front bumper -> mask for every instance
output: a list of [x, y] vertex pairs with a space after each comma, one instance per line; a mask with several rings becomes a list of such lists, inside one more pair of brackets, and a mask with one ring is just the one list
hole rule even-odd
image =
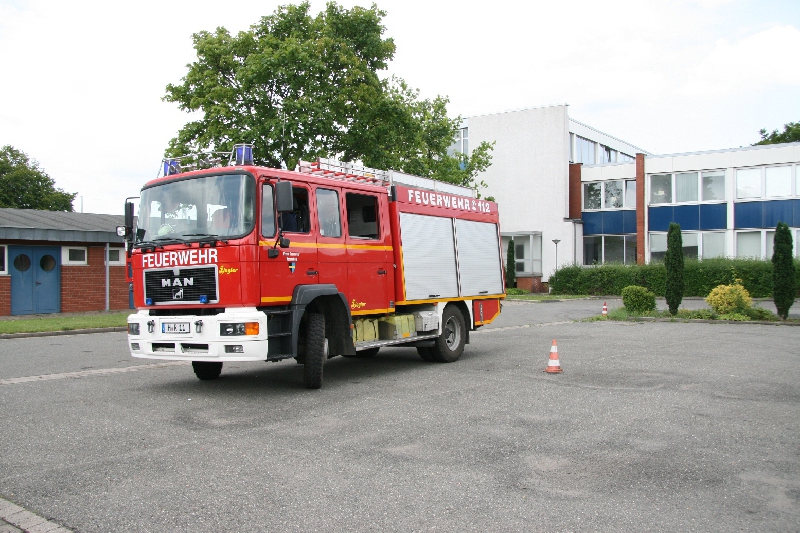
[[[196, 315], [150, 316], [146, 309], [128, 316], [128, 324], [135, 323], [139, 325], [139, 335], [128, 335], [128, 346], [133, 357], [151, 359], [229, 362], [236, 361], [264, 361], [268, 358], [267, 316], [253, 308], [229, 308], [219, 315]], [[244, 335], [222, 336], [220, 332], [220, 324], [243, 323], [257, 322], [259, 326], [257, 335]], [[167, 333], [168, 329], [185, 329], [188, 323], [188, 331], [180, 333]]]

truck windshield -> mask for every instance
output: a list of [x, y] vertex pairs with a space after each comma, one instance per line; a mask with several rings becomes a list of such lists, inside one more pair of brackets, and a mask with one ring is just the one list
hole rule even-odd
[[186, 241], [206, 239], [210, 237], [231, 238], [241, 237], [251, 232], [254, 226], [255, 182], [253, 176], [240, 174], [206, 176], [176, 181], [150, 187], [142, 190], [136, 236], [136, 242], [156, 242], [160, 240], [179, 240]]

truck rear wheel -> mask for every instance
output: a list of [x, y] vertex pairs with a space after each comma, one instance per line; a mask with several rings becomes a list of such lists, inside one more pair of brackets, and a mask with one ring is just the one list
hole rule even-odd
[[304, 363], [304, 383], [307, 389], [318, 389], [322, 386], [323, 376], [323, 367], [328, 355], [328, 345], [325, 336], [325, 320], [324, 315], [317, 313], [311, 313], [308, 317], [306, 341], [306, 351]]
[[434, 346], [428, 349], [433, 360], [437, 362], [454, 362], [458, 360], [463, 352], [466, 340], [466, 327], [464, 318], [460, 310], [453, 304], [447, 306], [444, 310], [442, 318], [442, 332], [435, 342]]
[[212, 380], [216, 379], [220, 376], [223, 365], [223, 362], [210, 362], [192, 361], [192, 365], [195, 375], [201, 380]]

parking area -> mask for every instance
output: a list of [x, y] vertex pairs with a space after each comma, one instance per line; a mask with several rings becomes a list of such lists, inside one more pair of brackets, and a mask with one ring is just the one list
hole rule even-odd
[[[497, 323], [474, 333], [461, 361], [448, 365], [425, 363], [410, 349], [385, 349], [372, 360], [334, 358], [326, 365], [323, 389], [311, 392], [302, 387], [302, 368], [292, 362], [227, 364], [219, 381], [199, 382], [186, 364], [157, 365], [128, 357], [123, 333], [0, 340], [0, 401], [3, 424], [0, 442], [0, 497], [65, 527], [83, 532], [118, 531], [679, 531], [797, 531], [800, 518], [800, 328], [738, 324], [575, 322], [599, 312], [597, 299], [541, 304], [507, 302]], [[552, 339], [557, 339], [563, 374], [544, 374]]]

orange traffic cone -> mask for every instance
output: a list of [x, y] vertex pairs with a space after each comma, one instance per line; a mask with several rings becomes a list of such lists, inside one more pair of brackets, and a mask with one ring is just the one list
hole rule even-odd
[[602, 316], [607, 316], [608, 312], [607, 302], [604, 302], [602, 310]]
[[560, 364], [558, 353], [557, 343], [555, 339], [553, 339], [551, 348], [550, 353], [548, 365], [544, 372], [551, 373], [561, 373], [562, 371]]

